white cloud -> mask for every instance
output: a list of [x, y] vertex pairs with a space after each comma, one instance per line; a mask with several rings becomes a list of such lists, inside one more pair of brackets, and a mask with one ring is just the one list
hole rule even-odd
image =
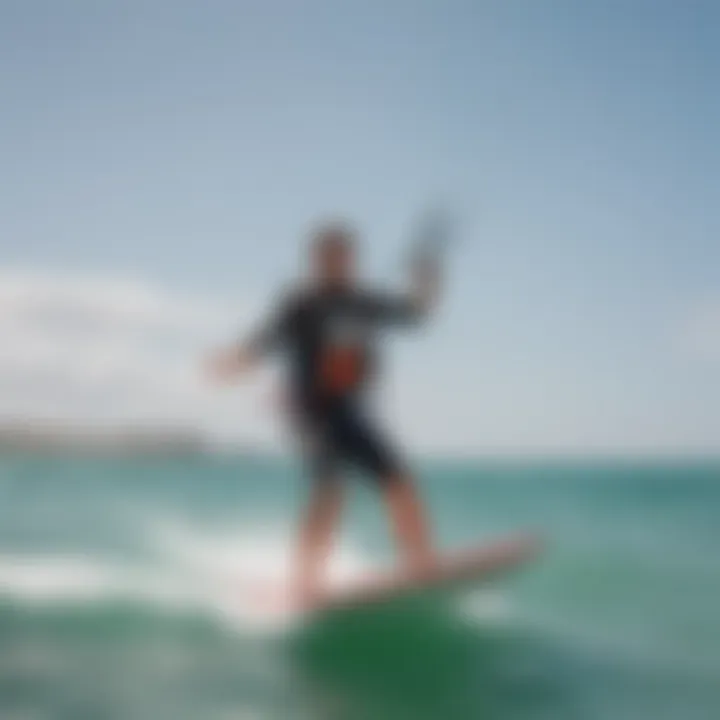
[[[115, 278], [0, 269], [0, 417], [46, 418], [95, 423], [138, 421], [194, 424], [223, 436], [276, 444], [283, 423], [267, 401], [270, 392], [266, 375], [232, 389], [211, 387], [200, 374], [200, 359], [208, 348], [231, 339], [260, 309], [256, 298], [228, 301], [184, 295], [153, 283]], [[560, 367], [539, 372], [498, 362], [488, 355], [482, 368], [471, 358], [444, 356], [444, 360], [416, 362], [416, 350], [390, 364], [382, 398], [391, 427], [413, 447], [456, 451], [587, 450], [647, 448], [716, 447], [709, 430], [717, 425], [715, 412], [705, 409], [717, 404], [696, 401], [687, 379], [663, 386], [678, 387], [668, 401], [676, 410], [659, 413], [646, 394], [629, 398], [624, 378], [607, 381], [600, 393], [597, 379], [581, 368]], [[720, 361], [720, 298], [709, 298], [685, 314], [677, 347], [697, 358]]]
[[198, 423], [252, 435], [258, 424], [250, 421], [258, 407], [209, 387], [199, 372], [200, 359], [208, 347], [231, 338], [248, 316], [250, 301], [232, 304], [185, 296], [150, 283], [133, 280], [24, 271], [0, 270], [0, 416], [107, 422], [135, 420]]

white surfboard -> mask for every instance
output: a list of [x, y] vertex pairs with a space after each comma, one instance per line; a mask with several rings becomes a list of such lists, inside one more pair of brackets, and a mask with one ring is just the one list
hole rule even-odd
[[347, 586], [334, 589], [327, 592], [305, 611], [315, 615], [382, 605], [397, 599], [438, 591], [449, 591], [459, 587], [475, 587], [494, 577], [511, 571], [535, 558], [541, 550], [542, 543], [537, 536], [529, 534], [515, 534], [513, 535], [441, 556], [436, 563], [420, 572], [400, 571], [389, 571], [368, 576]]

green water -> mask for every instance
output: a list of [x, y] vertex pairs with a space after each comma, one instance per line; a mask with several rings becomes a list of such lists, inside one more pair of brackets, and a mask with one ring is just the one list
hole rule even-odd
[[[429, 463], [419, 469], [440, 543], [447, 549], [512, 529], [534, 527], [548, 534], [549, 547], [541, 561], [479, 595], [397, 607], [303, 628], [268, 627], [232, 613], [241, 577], [281, 576], [304, 485], [290, 465], [270, 460], [213, 459], [122, 461], [7, 457], [0, 461], [0, 718], [7, 719], [275, 719], [362, 720], [489, 719], [716, 720], [720, 715], [720, 463], [521, 462]], [[335, 569], [348, 574], [391, 557], [388, 529], [375, 495], [361, 485], [353, 483]]]

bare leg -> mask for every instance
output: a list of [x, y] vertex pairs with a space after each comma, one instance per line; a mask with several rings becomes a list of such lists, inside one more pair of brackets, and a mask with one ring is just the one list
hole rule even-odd
[[308, 507], [300, 531], [297, 565], [297, 589], [301, 602], [310, 602], [318, 594], [333, 535], [337, 525], [342, 507], [342, 489], [339, 482], [317, 482], [313, 489]]
[[393, 478], [388, 484], [385, 493], [385, 499], [393, 526], [395, 537], [406, 565], [414, 571], [422, 572], [432, 560], [433, 556], [430, 537], [426, 523], [421, 502], [413, 482], [408, 478]]

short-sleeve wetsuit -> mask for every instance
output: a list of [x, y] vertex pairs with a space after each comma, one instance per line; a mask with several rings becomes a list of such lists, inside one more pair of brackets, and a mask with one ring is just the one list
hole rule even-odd
[[402, 475], [403, 466], [392, 446], [365, 413], [364, 397], [370, 380], [377, 370], [375, 343], [378, 333], [389, 326], [416, 324], [424, 315], [410, 298], [354, 288], [318, 288], [292, 291], [283, 298], [270, 321], [251, 338], [250, 347], [256, 353], [262, 355], [278, 350], [289, 363], [289, 399], [294, 428], [299, 434], [310, 471], [317, 481], [334, 481], [341, 466], [351, 465], [367, 472], [382, 484]]

